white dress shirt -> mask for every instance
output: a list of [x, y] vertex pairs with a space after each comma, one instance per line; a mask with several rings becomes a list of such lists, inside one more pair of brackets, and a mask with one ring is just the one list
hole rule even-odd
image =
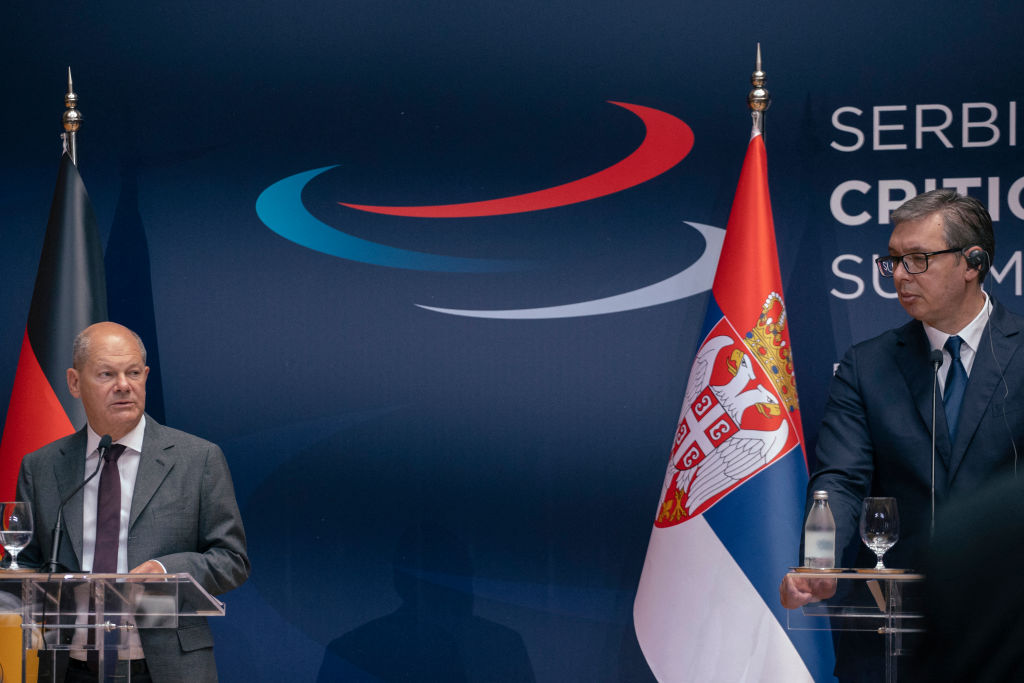
[[975, 318], [955, 335], [951, 335], [924, 324], [924, 329], [932, 349], [942, 350], [944, 371], [940, 369], [939, 376], [940, 387], [944, 395], [946, 377], [951, 366], [952, 360], [950, 353], [943, 347], [950, 336], [960, 336], [963, 341], [960, 351], [960, 359], [969, 377], [985, 330], [991, 313], [992, 305], [987, 293], [983, 292], [986, 301]]

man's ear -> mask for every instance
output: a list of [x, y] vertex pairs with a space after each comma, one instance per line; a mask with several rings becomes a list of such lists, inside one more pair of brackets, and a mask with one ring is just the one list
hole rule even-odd
[[81, 398], [79, 384], [79, 376], [77, 370], [73, 368], [68, 368], [66, 372], [67, 383], [69, 391], [74, 398], [79, 399]]

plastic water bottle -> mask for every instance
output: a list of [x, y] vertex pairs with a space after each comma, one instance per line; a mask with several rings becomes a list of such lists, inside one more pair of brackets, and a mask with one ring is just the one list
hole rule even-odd
[[827, 569], [835, 567], [835, 542], [836, 528], [833, 516], [828, 501], [828, 492], [823, 490], [813, 492], [813, 503], [806, 520], [804, 528], [804, 567]]

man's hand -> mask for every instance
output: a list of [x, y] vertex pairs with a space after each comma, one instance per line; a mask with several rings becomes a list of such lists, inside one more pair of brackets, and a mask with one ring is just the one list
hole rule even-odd
[[134, 574], [138, 573], [145, 574], [162, 574], [166, 573], [165, 569], [160, 563], [155, 560], [148, 560], [130, 571], [129, 573]]
[[779, 588], [781, 604], [788, 609], [796, 609], [809, 603], [830, 598], [836, 593], [836, 579], [814, 578], [810, 576], [804, 576], [793, 574], [786, 574]]

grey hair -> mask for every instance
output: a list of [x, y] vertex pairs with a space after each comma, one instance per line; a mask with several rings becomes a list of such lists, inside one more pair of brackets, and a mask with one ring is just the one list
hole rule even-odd
[[[892, 213], [890, 219], [893, 225], [909, 221], [919, 220], [935, 213], [940, 213], [943, 218], [943, 236], [950, 248], [978, 245], [987, 253], [989, 266], [994, 258], [995, 240], [991, 217], [988, 211], [980, 201], [969, 196], [961, 195], [953, 189], [941, 188], [921, 194], [905, 202]], [[978, 281], [983, 281], [988, 269], [982, 269]]]
[[[91, 336], [87, 334], [89, 327], [77, 334], [73, 342], [72, 357], [72, 366], [77, 370], [81, 370], [84, 366], [88, 357], [91, 340]], [[145, 346], [140, 336], [132, 330], [125, 328], [133, 338], [138, 346], [142, 359], [144, 366], [147, 359], [147, 354]]]

